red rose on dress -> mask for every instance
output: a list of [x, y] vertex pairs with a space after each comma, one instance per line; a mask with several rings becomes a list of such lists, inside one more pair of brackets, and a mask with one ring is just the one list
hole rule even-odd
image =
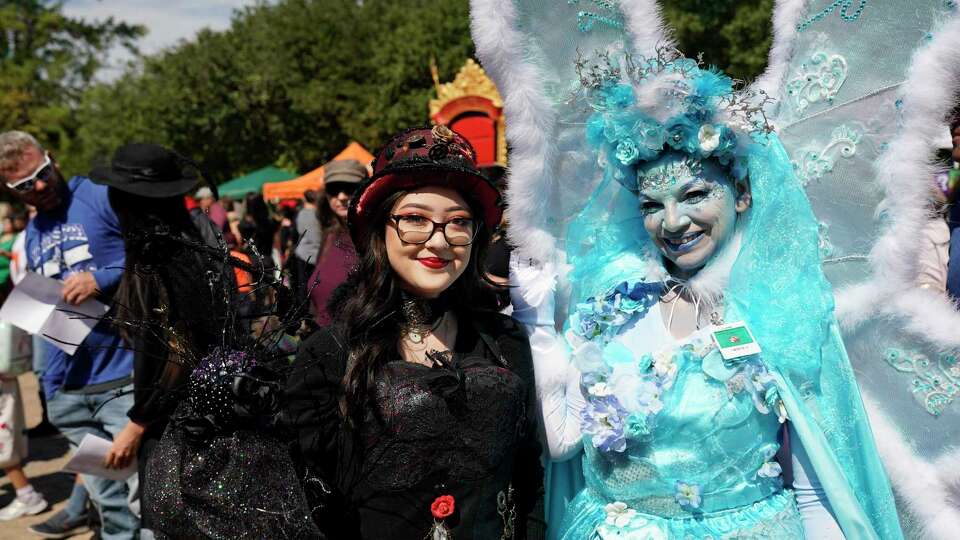
[[441, 520], [453, 514], [455, 506], [455, 501], [453, 496], [448, 495], [444, 495], [436, 498], [431, 506], [431, 512], [434, 517]]

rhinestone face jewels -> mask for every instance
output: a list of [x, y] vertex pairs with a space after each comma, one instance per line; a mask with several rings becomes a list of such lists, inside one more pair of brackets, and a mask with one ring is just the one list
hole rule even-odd
[[692, 181], [702, 177], [703, 170], [701, 161], [690, 157], [685, 157], [679, 160], [670, 162], [640, 174], [638, 174], [637, 185], [639, 191], [662, 191], [678, 184]]

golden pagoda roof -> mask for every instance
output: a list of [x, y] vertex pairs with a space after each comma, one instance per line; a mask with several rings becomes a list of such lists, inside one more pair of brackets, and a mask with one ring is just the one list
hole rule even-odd
[[437, 85], [437, 98], [430, 100], [429, 105], [430, 116], [433, 117], [449, 103], [457, 99], [470, 96], [477, 96], [489, 99], [496, 108], [503, 108], [503, 100], [495, 85], [482, 68], [472, 59], [467, 59], [452, 82]]

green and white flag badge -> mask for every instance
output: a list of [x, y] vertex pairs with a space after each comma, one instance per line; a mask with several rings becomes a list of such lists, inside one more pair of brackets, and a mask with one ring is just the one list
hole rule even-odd
[[743, 321], [733, 322], [733, 323], [715, 326], [711, 332], [711, 335], [721, 354], [723, 360], [731, 360], [755, 354], [759, 354], [761, 350], [753, 335]]

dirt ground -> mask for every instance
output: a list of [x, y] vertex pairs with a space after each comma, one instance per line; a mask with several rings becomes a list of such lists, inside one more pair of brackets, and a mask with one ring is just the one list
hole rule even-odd
[[[73, 474], [60, 472], [61, 467], [67, 462], [70, 451], [69, 446], [65, 438], [59, 436], [29, 440], [29, 458], [25, 470], [33, 486], [42, 493], [51, 506], [49, 510], [38, 515], [7, 522], [0, 522], [0, 540], [15, 540], [39, 538], [29, 532], [27, 527], [32, 524], [43, 521], [64, 506], [65, 502], [71, 491], [74, 478]], [[25, 410], [27, 426], [32, 427], [39, 423], [42, 415], [40, 403], [37, 392], [37, 378], [31, 373], [22, 375], [19, 379]], [[0, 508], [11, 502], [15, 496], [15, 490], [5, 476], [0, 478]], [[73, 538], [86, 540], [91, 537], [92, 533], [86, 533]]]

